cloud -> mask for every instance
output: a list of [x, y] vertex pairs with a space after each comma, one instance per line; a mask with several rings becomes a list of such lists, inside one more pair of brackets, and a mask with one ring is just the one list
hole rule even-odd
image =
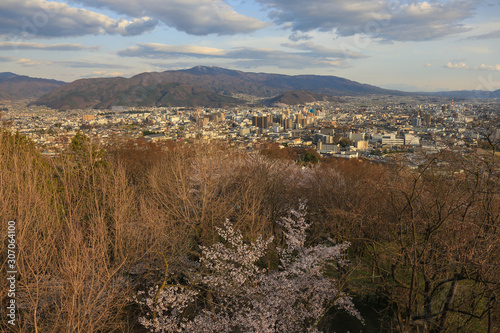
[[500, 64], [493, 65], [489, 65], [481, 64], [478, 68], [478, 70], [489, 71], [500, 71]]
[[85, 50], [94, 51], [99, 50], [100, 46], [87, 46], [79, 44], [66, 43], [52, 44], [33, 43], [23, 42], [0, 42], [0, 50], [38, 50], [61, 51], [81, 51]]
[[51, 62], [47, 61], [34, 61], [30, 59], [26, 58], [22, 58], [15, 61], [19, 64], [26, 67], [31, 67], [44, 65], [48, 65], [52, 64]]
[[[117, 64], [104, 63], [100, 63], [88, 61], [57, 61], [59, 60], [47, 61], [34, 60], [27, 58], [21, 58], [15, 61], [22, 66], [32, 67], [33, 66], [45, 65], [60, 66], [74, 68], [92, 68], [96, 69], [100, 68], [111, 69], [125, 69], [132, 68], [132, 66], [123, 65]], [[5, 57], [9, 59], [7, 61], [13, 59], [11, 58]]]
[[476, 40], [493, 39], [500, 38], [500, 30], [496, 30], [498, 31], [495, 31], [484, 34], [474, 36], [470, 36], [465, 39], [472, 40]]
[[352, 58], [362, 58], [362, 55], [352, 52], [345, 52], [327, 48], [310, 43], [293, 44], [291, 43], [283, 44], [283, 46], [294, 49], [299, 50], [299, 52], [291, 52], [271, 49], [243, 47], [230, 49], [228, 50], [216, 48], [187, 45], [169, 45], [154, 43], [144, 43], [119, 51], [117, 55], [128, 57], [139, 57], [153, 59], [205, 58], [206, 59], [222, 59], [235, 62], [238, 66], [246, 67], [275, 66], [281, 68], [302, 68], [326, 66], [345, 66], [345, 60]]
[[186, 45], [168, 45], [156, 43], [147, 43], [145, 44], [138, 44], [139, 46], [130, 47], [124, 50], [119, 51], [118, 54], [121, 56], [154, 58], [186, 56], [201, 58], [206, 57], [219, 57], [228, 54], [225, 50], [216, 48], [196, 46]]
[[339, 58], [343, 57], [348, 58], [364, 58], [368, 57], [356, 52], [345, 50], [347, 51], [331, 49], [322, 46], [316, 45], [310, 42], [297, 44], [289, 43], [285, 43], [281, 45], [287, 47], [305, 51], [308, 51], [311, 56], [322, 57], [328, 57]]
[[296, 42], [304, 40], [311, 40], [313, 37], [307, 34], [302, 34], [295, 31], [288, 37], [290, 41]]
[[341, 36], [352, 36], [358, 34], [362, 34], [388, 41], [415, 41], [432, 40], [467, 31], [462, 21], [473, 16], [477, 0], [451, 0], [444, 2], [420, 2], [416, 1], [404, 2], [392, 2], [388, 0], [375, 1], [371, 0], [337, 0], [333, 1], [315, 0], [304, 1], [300, 0], [256, 0], [269, 10], [269, 17], [276, 23], [285, 27], [289, 27], [295, 32], [307, 32], [315, 30], [324, 31], [332, 31]]
[[465, 63], [464, 62], [454, 63], [448, 62], [445, 67], [451, 69], [469, 69], [469, 66]]
[[80, 36], [92, 34], [119, 34], [125, 36], [137, 35], [153, 29], [156, 25], [157, 21], [149, 17], [145, 17], [135, 18], [131, 20], [119, 19], [113, 19], [108, 16], [95, 12], [68, 6], [67, 4], [42, 0], [2, 0], [0, 3], [0, 35], [9, 40], [17, 38], [52, 37], [63, 37]]
[[305, 53], [295, 53], [269, 49], [241, 48], [228, 52], [228, 58], [235, 60], [234, 64], [239, 67], [250, 68], [265, 66], [273, 66], [286, 69], [300, 69], [316, 67], [321, 67], [325, 68], [330, 67], [341, 67], [345, 66], [343, 60], [339, 59], [333, 59], [325, 57], [320, 57]]
[[139, 17], [144, 16], [151, 17], [169, 26], [192, 35], [206, 35], [210, 34], [225, 35], [229, 35], [252, 32], [268, 26], [269, 24], [252, 17], [246, 16], [238, 13], [232, 7], [222, 0], [131, 0], [127, 1], [117, 0], [73, 0], [73, 2], [80, 3], [98, 8], [104, 8], [112, 10], [118, 13], [134, 17]]
[[145, 32], [153, 30], [157, 24], [157, 20], [153, 19], [149, 17], [142, 17], [140, 18], [135, 18], [132, 20], [118, 19], [120, 20], [111, 20], [105, 27], [105, 32], [111, 34], [119, 34], [123, 36], [132, 36], [139, 35]]
[[422, 66], [428, 68], [432, 66], [432, 64], [431, 63], [427, 63]]
[[13, 58], [5, 56], [0, 56], [0, 62], [9, 62], [13, 60]]
[[99, 63], [88, 61], [54, 61], [53, 64], [74, 68], [98, 68], [117, 69], [121, 69], [132, 68], [132, 66], [121, 65], [119, 64]]
[[91, 78], [102, 77], [100, 78], [113, 77], [122, 76], [125, 74], [121, 72], [116, 72], [98, 71], [93, 71], [93, 72], [82, 76], [82, 78]]
[[500, 64], [492, 65], [480, 64], [482, 65], [476, 66], [470, 66], [463, 62], [454, 63], [450, 62], [448, 62], [445, 67], [451, 69], [471, 70], [474, 71], [500, 71]]

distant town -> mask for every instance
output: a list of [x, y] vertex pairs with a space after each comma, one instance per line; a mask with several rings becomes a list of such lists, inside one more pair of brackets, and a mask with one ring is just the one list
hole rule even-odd
[[252, 151], [274, 143], [277, 147], [306, 148], [313, 149], [323, 156], [335, 158], [361, 158], [384, 162], [396, 159], [404, 161], [409, 167], [418, 167], [426, 155], [448, 149], [458, 149], [464, 154], [481, 149], [492, 149], [491, 143], [500, 140], [499, 115], [500, 101], [494, 99], [453, 101], [454, 99], [374, 95], [359, 97], [345, 97], [343, 102], [316, 102], [303, 105], [288, 106], [283, 104], [270, 107], [195, 108], [189, 107], [129, 107], [115, 106], [110, 109], [80, 109], [60, 111], [41, 106], [29, 106], [26, 101], [5, 102], [0, 106], [2, 127], [28, 137], [39, 146], [44, 155], [55, 156], [65, 149], [73, 136], [79, 131], [90, 137], [94, 143], [101, 147], [120, 140], [139, 139], [151, 142], [173, 141], [178, 142], [225, 142], [237, 149]]

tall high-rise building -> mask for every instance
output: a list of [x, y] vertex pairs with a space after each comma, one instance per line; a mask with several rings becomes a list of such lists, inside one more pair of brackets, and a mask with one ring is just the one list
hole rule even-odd
[[272, 124], [272, 115], [260, 115], [256, 116], [253, 116], [252, 121], [253, 126], [255, 126], [261, 128], [267, 128], [271, 126]]
[[419, 116], [413, 119], [413, 126], [416, 127], [421, 127], [422, 125], [422, 120]]
[[432, 120], [432, 118], [430, 114], [431, 113], [425, 113], [424, 116], [424, 124], [426, 125], [430, 125]]

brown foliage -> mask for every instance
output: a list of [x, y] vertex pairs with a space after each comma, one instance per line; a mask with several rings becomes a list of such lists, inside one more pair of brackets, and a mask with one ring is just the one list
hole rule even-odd
[[[313, 221], [309, 243], [326, 238], [352, 242], [354, 267], [351, 279], [354, 292], [364, 297], [379, 297], [388, 308], [381, 315], [385, 331], [447, 332], [461, 328], [467, 332], [498, 329], [498, 307], [493, 301], [499, 291], [498, 270], [499, 253], [498, 226], [500, 213], [498, 167], [495, 160], [486, 156], [468, 160], [453, 154], [437, 156], [422, 171], [388, 167], [363, 161], [321, 160], [319, 164], [303, 167], [295, 162], [300, 152], [286, 148], [269, 147], [260, 154], [249, 154], [230, 150], [223, 145], [183, 144], [156, 145], [140, 141], [123, 142], [112, 147], [103, 155], [88, 141], [82, 140], [70, 151], [54, 159], [43, 159], [26, 139], [2, 132], [0, 151], [0, 212], [3, 240], [0, 250], [0, 262], [5, 273], [7, 221], [16, 220], [18, 324], [14, 330], [1, 321], [0, 329], [21, 332], [132, 332], [140, 310], [129, 301], [139, 289], [163, 282], [164, 258], [169, 262], [169, 272], [179, 272], [187, 257], [197, 258], [200, 245], [209, 245], [218, 240], [215, 230], [227, 217], [250, 241], [261, 234], [266, 238], [275, 233], [275, 221], [300, 200], [307, 200], [309, 220]], [[0, 295], [3, 305], [7, 299], [6, 280], [2, 279]]]

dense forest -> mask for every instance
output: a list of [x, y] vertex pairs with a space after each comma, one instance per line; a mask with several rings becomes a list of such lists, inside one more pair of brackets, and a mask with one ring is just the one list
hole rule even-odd
[[[352, 161], [322, 158], [313, 151], [267, 146], [257, 152], [246, 152], [224, 144], [182, 143], [154, 144], [139, 140], [117, 142], [102, 149], [79, 132], [72, 140], [68, 149], [54, 158], [47, 158], [25, 137], [2, 132], [0, 137], [1, 305], [0, 329], [4, 332], [144, 332], [150, 331], [247, 332], [499, 332], [500, 252], [500, 172], [495, 149], [467, 156], [449, 150], [433, 155], [418, 169], [410, 169], [401, 164], [384, 165], [361, 160]], [[9, 301], [8, 260], [8, 221], [15, 221], [16, 325], [8, 324], [6, 309]]]

